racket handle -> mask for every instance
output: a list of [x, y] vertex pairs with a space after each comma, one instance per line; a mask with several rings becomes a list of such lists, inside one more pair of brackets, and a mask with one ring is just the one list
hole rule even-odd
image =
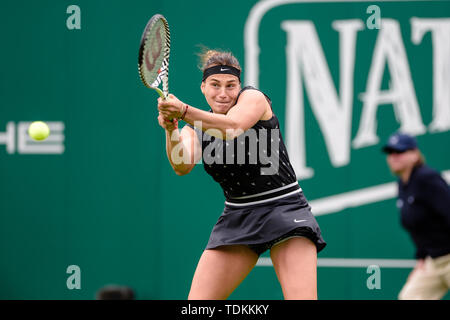
[[[164, 100], [166, 99], [166, 97], [163, 92], [163, 91], [156, 87], [153, 87], [154, 90], [158, 93], [160, 97]], [[170, 119], [170, 123], [171, 122], [173, 123], [175, 119]]]
[[152, 87], [164, 101], [166, 98], [166, 97], [162, 90], [156, 87]]

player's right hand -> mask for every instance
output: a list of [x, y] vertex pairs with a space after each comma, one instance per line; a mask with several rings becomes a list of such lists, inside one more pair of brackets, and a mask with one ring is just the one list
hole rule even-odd
[[171, 121], [163, 116], [160, 112], [158, 118], [159, 125], [163, 128], [168, 131], [172, 131], [176, 129], [178, 129], [178, 121], [176, 118]]

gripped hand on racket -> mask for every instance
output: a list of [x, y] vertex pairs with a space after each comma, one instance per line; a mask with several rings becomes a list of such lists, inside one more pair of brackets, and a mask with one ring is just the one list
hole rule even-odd
[[164, 129], [170, 132], [171, 132], [176, 129], [178, 129], [178, 119], [175, 118], [171, 120], [169, 120], [166, 118], [160, 113], [159, 112], [158, 121], [159, 125]]
[[177, 98], [172, 94], [169, 94], [165, 99], [159, 98], [158, 99], [158, 109], [160, 113], [161, 114], [167, 119], [177, 119], [181, 117], [186, 109], [186, 105]]

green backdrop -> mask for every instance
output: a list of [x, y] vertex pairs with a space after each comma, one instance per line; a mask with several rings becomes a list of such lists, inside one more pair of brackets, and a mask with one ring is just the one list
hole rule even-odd
[[[188, 175], [179, 177], [172, 171], [165, 154], [165, 134], [157, 124], [156, 93], [141, 85], [137, 71], [137, 52], [142, 30], [153, 13], [163, 13], [169, 21], [172, 35], [170, 70], [170, 91], [189, 104], [208, 109], [199, 89], [201, 79], [197, 55], [201, 46], [231, 50], [241, 61], [247, 83], [256, 84], [249, 80], [249, 63], [257, 61], [250, 54], [250, 34], [256, 31], [259, 48], [257, 86], [271, 97], [284, 134], [287, 122], [289, 74], [303, 74], [295, 93], [303, 97], [304, 142], [292, 136], [289, 145], [304, 144], [305, 165], [314, 170], [313, 176], [300, 178], [300, 183], [314, 210], [321, 200], [391, 183], [396, 179], [389, 172], [380, 148], [392, 132], [400, 128], [403, 119], [396, 113], [392, 96], [378, 102], [375, 116], [377, 141], [359, 147], [354, 145], [364, 109], [363, 101], [377, 46], [398, 54], [397, 42], [383, 47], [380, 38], [384, 18], [399, 26], [409, 73], [424, 129], [416, 136], [429, 165], [445, 173], [450, 169], [450, 131], [449, 104], [439, 107], [434, 99], [438, 86], [450, 87], [450, 72], [434, 78], [434, 67], [440, 58], [449, 66], [450, 55], [436, 56], [437, 51], [447, 53], [444, 39], [450, 40], [450, 1], [351, 1], [335, 2], [303, 1], [232, 1], [222, 4], [207, 0], [191, 1], [172, 0], [156, 1], [83, 0], [69, 1], [46, 0], [19, 2], [7, 0], [0, 2], [1, 67], [0, 87], [0, 299], [93, 299], [97, 290], [108, 284], [126, 285], [134, 288], [138, 299], [185, 299], [198, 260], [224, 204], [222, 191], [199, 165]], [[412, 262], [414, 248], [407, 233], [401, 228], [394, 196], [385, 196], [378, 200], [317, 212], [317, 218], [328, 246], [319, 254], [318, 289], [320, 299], [395, 299], [411, 268], [385, 266], [381, 261]], [[323, 129], [317, 117], [318, 107], [311, 102], [314, 93], [304, 84], [315, 76], [306, 74], [299, 55], [297, 65], [288, 64], [288, 48], [306, 34], [288, 33], [283, 26], [284, 21], [308, 23], [316, 32], [337, 97], [341, 97], [340, 33], [332, 27], [335, 21], [359, 20], [360, 25], [355, 42], [350, 127], [348, 161], [337, 165], [331, 160]], [[260, 262], [233, 295], [231, 299], [282, 299], [282, 293], [272, 267]], [[42, 120], [54, 124], [50, 140], [37, 145], [27, 139], [25, 133], [27, 121]], [[380, 91], [399, 93], [394, 73], [398, 71], [393, 60], [381, 60], [383, 67]], [[380, 289], [369, 289], [367, 267], [363, 258], [380, 262]], [[426, 18], [439, 24], [414, 43], [413, 18]], [[66, 268], [76, 264], [81, 270], [81, 289], [68, 289]], [[380, 8], [381, 29], [367, 29], [366, 22], [371, 15], [365, 11], [370, 4]], [[80, 29], [68, 29], [69, 5], [80, 7]], [[434, 130], [429, 126], [438, 116], [442, 126]], [[339, 260], [344, 266], [325, 264], [331, 258]], [[450, 99], [444, 94], [437, 99], [448, 104]], [[355, 260], [362, 265], [350, 266]]]

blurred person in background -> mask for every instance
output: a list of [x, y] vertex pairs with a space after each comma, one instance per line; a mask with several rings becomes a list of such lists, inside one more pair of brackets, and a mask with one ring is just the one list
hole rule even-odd
[[131, 287], [115, 285], [108, 285], [99, 289], [96, 293], [96, 300], [135, 300], [135, 293], [133, 289]]
[[398, 177], [398, 195], [397, 206], [400, 211], [401, 224], [410, 235], [416, 248], [416, 254], [417, 264], [409, 275], [399, 295], [399, 300], [434, 299], [441, 299], [448, 291], [450, 287], [450, 190], [449, 186], [439, 173], [425, 164], [424, 158], [418, 147], [416, 139], [409, 135], [397, 132], [391, 135], [383, 150], [387, 155], [387, 163], [392, 173]]

